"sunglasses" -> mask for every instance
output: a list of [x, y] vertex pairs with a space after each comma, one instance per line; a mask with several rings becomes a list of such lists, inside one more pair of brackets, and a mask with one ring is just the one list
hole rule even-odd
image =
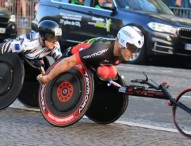
[[128, 46], [124, 49], [128, 49], [131, 53], [135, 53], [140, 49], [135, 46], [136, 45], [129, 44], [126, 45]]

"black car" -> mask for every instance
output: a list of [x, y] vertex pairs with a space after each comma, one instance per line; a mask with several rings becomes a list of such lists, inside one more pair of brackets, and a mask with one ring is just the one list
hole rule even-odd
[[11, 38], [15, 38], [17, 35], [17, 30], [16, 19], [15, 15], [14, 15], [10, 12], [5, 9], [0, 7], [0, 41], [1, 43], [4, 39]]
[[85, 0], [84, 5], [78, 5], [72, 4], [67, 0], [40, 0], [38, 4], [38, 8], [35, 19], [33, 20], [32, 27], [35, 30], [37, 30], [37, 26], [39, 22], [45, 19], [49, 19], [53, 20], [57, 22], [62, 25], [63, 31], [63, 35], [61, 43], [64, 46], [71, 43], [78, 43], [92, 37], [115, 37], [118, 31], [122, 26], [127, 25], [132, 25], [138, 27], [143, 33], [145, 37], [145, 43], [141, 51], [134, 55], [129, 62], [141, 64], [146, 62], [148, 58], [155, 56], [163, 55], [174, 56], [172, 55], [187, 56], [191, 56], [191, 20], [177, 17], [172, 12], [161, 0], [113, 0], [112, 5], [105, 5], [99, 9], [94, 7], [97, 2], [94, 0]]

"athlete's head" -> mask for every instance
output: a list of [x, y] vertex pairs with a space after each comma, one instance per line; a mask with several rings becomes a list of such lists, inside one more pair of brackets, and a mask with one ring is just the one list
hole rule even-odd
[[38, 27], [39, 31], [39, 33], [43, 41], [45, 46], [49, 49], [53, 49], [55, 47], [55, 43], [57, 43], [61, 37], [62, 35], [62, 30], [59, 25], [59, 24], [54, 21], [50, 20], [44, 20], [40, 22]]
[[117, 41], [119, 45], [120, 45], [122, 50], [121, 51], [122, 53], [121, 54], [124, 60], [129, 60], [129, 59], [132, 55], [138, 51], [138, 49], [141, 49], [144, 43], [144, 37], [142, 33], [137, 27], [131, 26], [125, 26], [123, 27], [119, 30], [119, 31], [117, 35]]

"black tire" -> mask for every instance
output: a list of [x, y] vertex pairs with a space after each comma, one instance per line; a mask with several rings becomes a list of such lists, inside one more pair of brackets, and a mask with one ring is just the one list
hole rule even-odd
[[[191, 113], [189, 113], [179, 107], [175, 105], [174, 105], [172, 109], [172, 113], [173, 121], [178, 131], [184, 136], [188, 138], [191, 138]], [[179, 93], [175, 100], [180, 103], [180, 102], [186, 106], [190, 109], [191, 109], [191, 88], [188, 88], [184, 90]]]
[[[85, 67], [81, 65], [77, 65], [70, 70], [59, 75], [54, 79], [46, 85], [41, 85], [39, 91], [39, 104], [40, 110], [44, 118], [51, 124], [55, 126], [65, 127], [71, 125], [75, 123], [83, 117], [90, 105], [93, 97], [94, 86], [93, 77], [91, 73]], [[55, 66], [58, 62], [57, 62], [51, 66], [48, 70], [47, 73]]]
[[0, 55], [0, 109], [3, 109], [7, 107], [13, 103], [17, 97], [21, 90], [23, 85], [25, 73], [24, 72], [24, 67], [23, 63], [20, 59], [18, 55], [14, 53], [6, 53], [2, 55]]
[[[128, 103], [128, 96], [118, 92], [111, 87], [108, 87], [107, 84], [108, 82], [101, 81], [97, 81], [96, 85], [95, 86], [94, 97], [91, 105], [86, 114], [87, 117], [93, 121], [100, 124], [109, 124], [115, 122], [126, 110]], [[122, 85], [124, 85], [124, 83], [120, 76], [118, 76], [118, 78], [117, 82]]]

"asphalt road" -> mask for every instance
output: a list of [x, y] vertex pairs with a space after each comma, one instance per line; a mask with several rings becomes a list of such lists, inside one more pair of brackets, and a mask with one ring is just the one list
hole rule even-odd
[[191, 145], [191, 141], [183, 137], [175, 132], [170, 132], [161, 130], [157, 130], [148, 128], [142, 128], [135, 126], [131, 126], [124, 124], [113, 123], [108, 125], [100, 125], [93, 122], [89, 120], [84, 118], [75, 124], [71, 126], [63, 128], [59, 127], [54, 127], [44, 120], [40, 112], [36, 112], [32, 111], [15, 109], [11, 108], [9, 108], [0, 111], [0, 145], [3, 146], [187, 146]]
[[[129, 103], [128, 107], [126, 111], [120, 119], [120, 120], [125, 121], [135, 122], [140, 124], [160, 126], [167, 128], [170, 128], [175, 129], [174, 125], [172, 121], [172, 112], [171, 107], [168, 106], [167, 101], [168, 100], [155, 99], [140, 97], [129, 96]], [[179, 92], [185, 88], [189, 87], [191, 86], [191, 82], [190, 69], [171, 68], [167, 67], [142, 66], [138, 65], [133, 65], [123, 64], [119, 66], [119, 69], [121, 73], [124, 77], [127, 85], [132, 84], [129, 80], [136, 79], [143, 79], [145, 78], [143, 74], [144, 71], [148, 76], [148, 77], [154, 81], [159, 84], [163, 82], [163, 81], [167, 81], [169, 85], [169, 92], [173, 95], [171, 96], [176, 97]], [[191, 99], [189, 100], [191, 104]]]

